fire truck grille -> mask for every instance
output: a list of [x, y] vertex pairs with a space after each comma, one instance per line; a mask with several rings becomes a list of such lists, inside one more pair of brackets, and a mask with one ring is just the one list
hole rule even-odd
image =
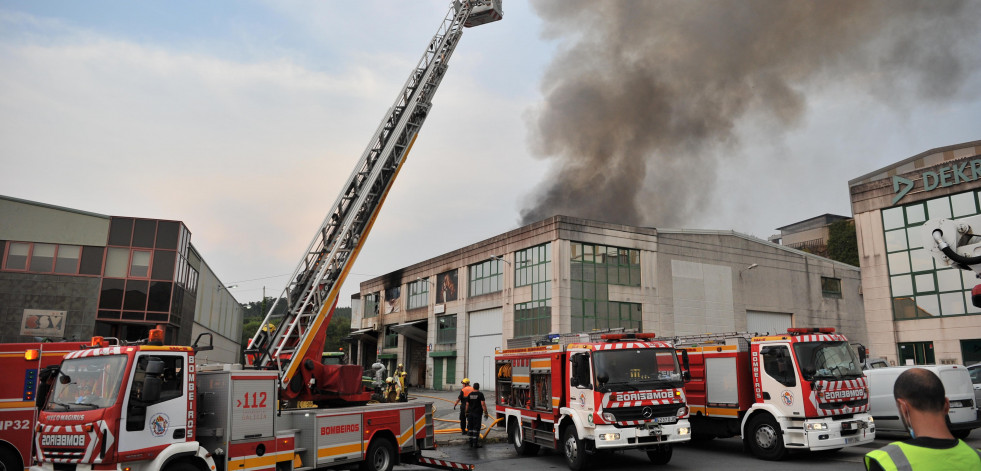
[[863, 407], [868, 405], [868, 399], [858, 399], [860, 400], [825, 403], [820, 404], [820, 408], [825, 409], [841, 409], [846, 407], [855, 409], [853, 408]]
[[[641, 421], [652, 420], [658, 417], [675, 416], [678, 410], [682, 406], [679, 404], [669, 404], [665, 405], [655, 405], [632, 407], [627, 407], [611, 409], [606, 409], [605, 412], [609, 412], [613, 414], [617, 422], [632, 421]], [[650, 409], [649, 413], [645, 415], [645, 409]]]

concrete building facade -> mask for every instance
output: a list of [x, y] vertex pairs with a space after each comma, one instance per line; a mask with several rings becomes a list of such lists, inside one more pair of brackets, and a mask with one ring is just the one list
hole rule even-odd
[[979, 203], [981, 184], [981, 140], [930, 150], [849, 181], [852, 210], [856, 224], [871, 355], [885, 357], [893, 364], [972, 363], [981, 362], [981, 309], [973, 307], [970, 290], [979, 282], [974, 273], [937, 264], [925, 247], [922, 225], [929, 220], [938, 218], [957, 219], [981, 214]]
[[110, 216], [13, 198], [0, 195], [0, 291], [0, 342], [26, 342], [38, 339], [61, 340], [83, 340], [95, 335], [130, 340], [145, 338], [150, 328], [163, 324], [167, 343], [188, 345], [201, 333], [212, 333], [215, 350], [201, 353], [202, 360], [241, 362], [239, 342], [242, 325], [242, 308], [217, 278], [190, 242], [191, 233], [181, 221]]
[[859, 270], [855, 267], [730, 231], [660, 230], [556, 216], [361, 283], [352, 321], [354, 361], [366, 366], [379, 359], [393, 367], [398, 363], [406, 363], [408, 383], [441, 389], [454, 386], [464, 377], [490, 385], [493, 378], [493, 353], [510, 339], [620, 327], [656, 333], [660, 337], [697, 333], [742, 331], [781, 332], [792, 326], [833, 326], [859, 343], [866, 340]]

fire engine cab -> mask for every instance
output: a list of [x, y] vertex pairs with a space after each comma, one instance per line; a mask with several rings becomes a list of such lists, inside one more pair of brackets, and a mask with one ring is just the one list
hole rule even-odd
[[596, 451], [634, 448], [645, 449], [654, 464], [665, 464], [671, 459], [673, 444], [690, 440], [690, 431], [684, 386], [688, 368], [681, 369], [672, 341], [655, 340], [653, 333], [556, 334], [524, 347], [517, 345], [522, 339], [509, 343], [509, 348], [496, 353], [496, 412], [507, 432], [509, 440], [519, 454], [530, 455], [536, 453], [541, 446], [562, 451], [570, 468], [575, 471], [584, 467], [588, 455]]
[[751, 333], [729, 333], [686, 336], [675, 338], [680, 354], [688, 354], [692, 379], [686, 386], [694, 438], [742, 436], [750, 451], [759, 458], [773, 460], [783, 459], [790, 450], [828, 450], [868, 443], [874, 439], [875, 426], [868, 411], [869, 389], [862, 371], [864, 348], [856, 356], [844, 335], [834, 333], [834, 328], [790, 328], [786, 334], [761, 336]]

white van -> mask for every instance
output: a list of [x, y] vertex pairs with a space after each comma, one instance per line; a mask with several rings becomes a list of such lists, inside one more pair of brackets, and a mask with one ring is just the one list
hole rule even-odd
[[981, 427], [981, 418], [978, 414], [978, 406], [975, 402], [973, 387], [968, 369], [961, 365], [916, 365], [869, 369], [863, 372], [869, 380], [870, 396], [870, 409], [877, 431], [906, 432], [899, 417], [899, 413], [893, 394], [893, 386], [896, 379], [901, 373], [911, 368], [923, 368], [934, 372], [943, 382], [946, 394], [950, 402], [950, 409], [948, 416], [950, 429], [954, 436], [962, 439], [968, 436], [972, 429]]

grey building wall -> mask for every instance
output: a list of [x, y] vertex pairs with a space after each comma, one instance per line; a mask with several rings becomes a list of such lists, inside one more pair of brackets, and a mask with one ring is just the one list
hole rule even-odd
[[16, 221], [16, 224], [0, 224], [0, 240], [10, 240], [79, 245], [106, 246], [110, 220], [109, 216], [62, 208], [0, 195], [0, 221]]
[[[9, 273], [0, 272], [0, 343], [28, 342], [35, 341], [34, 337], [20, 335], [21, 327], [25, 309], [33, 309], [66, 311], [64, 339], [85, 341], [92, 336], [100, 283], [100, 277], [78, 277], [74, 276]], [[50, 340], [61, 340], [59, 337]]]

